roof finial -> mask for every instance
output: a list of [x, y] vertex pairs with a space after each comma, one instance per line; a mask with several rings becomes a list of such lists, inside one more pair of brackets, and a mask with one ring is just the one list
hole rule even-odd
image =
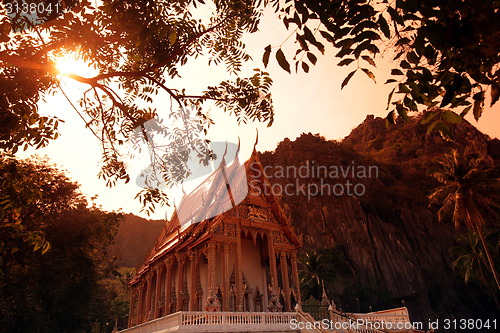
[[219, 165], [219, 168], [224, 168], [226, 163], [225, 158], [225, 157], [227, 153], [227, 142], [226, 140], [225, 150], [221, 159], [221, 161]]
[[258, 141], [259, 137], [258, 128], [256, 128], [256, 140], [254, 144], [253, 151], [256, 152], [256, 147], [258, 143], [259, 139]]
[[237, 149], [235, 153], [235, 157], [237, 157], [239, 153], [241, 147], [240, 142], [241, 144], [240, 139], [240, 138], [238, 135], [238, 144]]
[[322, 285], [322, 297], [321, 304], [324, 305], [329, 305], [330, 303], [328, 299], [328, 297], [325, 289], [324, 282], [323, 280], [321, 281]]

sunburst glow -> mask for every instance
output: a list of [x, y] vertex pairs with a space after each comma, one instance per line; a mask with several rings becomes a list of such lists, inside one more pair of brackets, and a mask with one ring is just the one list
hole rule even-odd
[[97, 75], [98, 71], [87, 63], [80, 57], [76, 53], [71, 53], [63, 56], [56, 57], [55, 62], [55, 66], [61, 75], [74, 74], [84, 77], [91, 77]]

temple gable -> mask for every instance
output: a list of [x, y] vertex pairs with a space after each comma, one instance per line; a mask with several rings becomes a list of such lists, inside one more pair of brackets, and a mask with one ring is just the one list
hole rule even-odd
[[[243, 176], [238, 166], [221, 163], [221, 167], [194, 191], [185, 197], [145, 262], [130, 284], [132, 291], [129, 321], [131, 326], [179, 311], [251, 311], [264, 312], [291, 311], [300, 298], [296, 251], [300, 246], [300, 240], [290, 227], [289, 222], [276, 197], [266, 190], [270, 185], [264, 174], [256, 151], [245, 164]], [[193, 223], [182, 225], [180, 215]], [[213, 216], [211, 212], [223, 209], [223, 213]], [[201, 216], [209, 216], [201, 221], [195, 220]], [[178, 210], [192, 208], [192, 212]], [[197, 201], [204, 206], [194, 205]], [[245, 197], [235, 197], [244, 193]], [[233, 180], [230, 187], [228, 180]]]

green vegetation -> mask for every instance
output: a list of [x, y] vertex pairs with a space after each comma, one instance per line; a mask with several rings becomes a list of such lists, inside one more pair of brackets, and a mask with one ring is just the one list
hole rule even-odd
[[[295, 38], [297, 50], [293, 58], [296, 70], [309, 71], [309, 67], [316, 64], [319, 53], [324, 54], [326, 42], [339, 49], [335, 56], [340, 60], [337, 66], [351, 66], [351, 71], [341, 84], [342, 89], [356, 73], [363, 73], [375, 81], [375, 76], [371, 70], [379, 61], [375, 58], [379, 53], [393, 55], [396, 65], [386, 83], [395, 86], [388, 97], [388, 113], [387, 121], [394, 124], [398, 115], [407, 121], [409, 112], [422, 110], [435, 106], [450, 108], [444, 119], [434, 119], [429, 128], [437, 131], [444, 137], [449, 138], [449, 128], [445, 122], [457, 122], [472, 109], [476, 121], [482, 114], [487, 92], [491, 96], [490, 105], [496, 103], [500, 95], [500, 71], [498, 67], [500, 60], [500, 0], [479, 2], [471, 0], [454, 1], [412, 0], [381, 1], [361, 0], [288, 0], [282, 1], [274, 0], [273, 4], [279, 12], [284, 24]], [[280, 45], [276, 53], [276, 59], [283, 69], [290, 72], [290, 65]], [[270, 44], [265, 50], [263, 60], [265, 66], [269, 60], [272, 49]]]
[[[376, 54], [395, 53], [398, 62], [388, 83], [396, 85], [389, 96], [387, 121], [394, 123], [397, 115], [407, 121], [409, 111], [419, 111], [433, 106], [450, 107], [452, 111], [439, 109], [427, 122], [430, 130], [436, 130], [445, 138], [450, 139], [448, 123], [458, 122], [470, 109], [479, 119], [488, 93], [493, 105], [499, 98], [499, 42], [500, 2], [443, 1], [437, 7], [432, 0], [399, 0], [395, 1], [347, 0], [295, 1], [289, 0], [201, 1], [114, 0], [102, 1], [98, 7], [90, 0], [64, 1], [64, 13], [42, 13], [40, 24], [2, 14], [0, 18], [0, 149], [13, 153], [27, 146], [43, 147], [51, 140], [58, 137], [58, 118], [39, 115], [37, 103], [47, 95], [61, 92], [58, 74], [80, 83], [85, 92], [75, 110], [81, 117], [89, 130], [102, 144], [103, 167], [99, 175], [111, 186], [117, 181], [130, 181], [123, 158], [124, 145], [128, 142], [138, 143], [134, 129], [138, 129], [140, 139], [149, 143], [153, 134], [164, 135], [171, 145], [169, 150], [154, 149], [155, 157], [154, 167], [160, 168], [161, 182], [168, 185], [188, 174], [182, 166], [192, 151], [206, 164], [213, 157], [203, 136], [212, 121], [206, 107], [207, 103], [236, 116], [240, 122], [261, 121], [272, 124], [274, 116], [270, 90], [272, 81], [268, 73], [258, 70], [250, 77], [238, 77], [208, 86], [202, 91], [191, 91], [179, 80], [181, 71], [193, 59], [205, 55], [210, 65], [225, 64], [228, 73], [238, 75], [243, 63], [251, 59], [242, 40], [243, 34], [256, 32], [264, 8], [270, 4], [291, 33], [282, 43], [296, 41], [295, 67], [307, 72], [325, 50], [325, 42], [338, 49], [339, 66], [349, 66], [353, 68], [341, 85], [345, 86], [355, 73], [362, 72], [375, 81], [371, 68], [377, 64]], [[59, 58], [76, 54], [99, 72], [94, 77], [84, 77], [75, 73], [60, 73], [56, 66]], [[149, 213], [157, 205], [169, 202], [164, 192], [153, 187], [158, 178], [146, 178], [146, 189], [137, 195]], [[147, 133], [144, 123], [156, 116], [167, 117], [179, 120], [180, 125]], [[276, 60], [287, 72], [293, 69], [280, 45], [275, 52]], [[158, 109], [157, 100], [168, 97], [171, 103], [168, 111]], [[270, 45], [265, 48], [263, 62], [266, 66], [273, 51]], [[187, 110], [194, 110], [192, 115], [186, 114]], [[180, 84], [172, 84], [174, 77]]]
[[123, 325], [127, 315], [127, 301], [126, 279], [130, 277], [131, 271], [116, 270], [107, 258], [107, 248], [114, 238], [121, 216], [120, 214], [104, 212], [94, 206], [89, 207], [77, 185], [46, 161], [28, 162], [2, 156], [2, 186], [0, 190], [3, 196], [0, 241], [3, 263], [0, 279], [0, 324], [3, 332], [88, 332], [97, 328], [99, 332], [110, 331], [117, 319]]
[[299, 275], [302, 299], [306, 300], [312, 297], [319, 301], [322, 299], [323, 287], [325, 292], [329, 293], [331, 298], [332, 293], [336, 290], [335, 285], [340, 279], [352, 276], [353, 273], [352, 268], [346, 259], [344, 254], [341, 248], [337, 246], [332, 248], [320, 248], [313, 250], [306, 251], [299, 259]]
[[458, 230], [463, 223], [469, 231], [476, 232], [481, 241], [488, 265], [488, 270], [492, 275], [498, 289], [500, 290], [500, 280], [491, 254], [483, 233], [484, 228], [488, 227], [482, 215], [486, 213], [494, 218], [498, 217], [498, 212], [500, 196], [500, 181], [498, 167], [494, 167], [493, 160], [488, 156], [483, 156], [466, 152], [460, 153], [454, 149], [450, 154], [446, 154], [440, 163], [441, 168], [433, 176], [442, 184], [428, 197], [431, 203], [442, 205], [438, 212], [439, 221], [443, 221], [448, 215], [452, 215], [452, 220]]
[[[459, 245], [457, 238], [466, 228], [456, 231], [452, 223], [438, 223], [437, 212], [442, 205], [429, 205], [428, 197], [441, 183], [431, 175], [440, 171], [439, 159], [454, 149], [468, 147], [481, 156], [491, 156], [490, 166], [497, 172], [500, 154], [498, 140], [488, 138], [466, 121], [449, 126], [455, 142], [444, 140], [439, 133], [427, 133], [427, 126], [421, 123], [430, 113], [411, 117], [407, 123], [399, 119], [395, 126], [385, 127], [385, 119], [369, 116], [342, 141], [328, 141], [319, 135], [303, 134], [294, 141], [286, 139], [280, 143], [274, 152], [265, 152], [260, 157], [263, 165], [304, 165], [305, 161], [314, 161], [314, 165], [376, 165], [379, 169], [379, 177], [370, 181], [360, 180], [368, 188], [364, 196], [353, 198], [324, 195], [310, 198], [300, 195], [286, 196], [281, 199], [290, 209], [294, 227], [302, 237], [305, 252], [334, 247], [342, 248], [346, 260], [354, 272], [351, 278], [341, 278], [325, 288], [330, 298], [344, 311], [369, 311], [404, 305], [408, 307], [414, 320], [424, 320], [454, 316], [489, 318], [498, 314], [491, 288], [498, 293], [483, 250], [483, 269], [490, 288], [472, 278], [481, 272], [472, 273], [467, 284], [459, 264], [451, 265], [460, 255], [449, 250]], [[490, 205], [482, 214], [486, 224], [485, 237], [490, 243], [492, 257], [497, 258], [498, 248], [494, 238], [498, 236], [498, 207]], [[313, 281], [315, 269], [307, 268], [304, 281]], [[296, 179], [269, 179], [283, 186]], [[490, 202], [498, 204], [494, 191], [489, 189]], [[345, 179], [324, 179], [325, 183], [343, 182]], [[316, 283], [314, 297], [322, 299]], [[303, 182], [319, 182], [311, 177]], [[493, 171], [490, 186], [496, 177]], [[331, 263], [321, 263], [320, 267]], [[311, 289], [306, 285], [304, 290]]]
[[[241, 40], [244, 33], [256, 32], [264, 1], [217, 1], [213, 3], [197, 0], [156, 1], [114, 0], [98, 2], [80, 0], [65, 1], [66, 11], [59, 16], [55, 15], [41, 19], [50, 19], [46, 24], [32, 25], [29, 20], [11, 19], [2, 12], [0, 19], [0, 113], [1, 124], [0, 149], [14, 153], [20, 148], [29, 146], [42, 147], [58, 136], [58, 119], [51, 116], [40, 116], [37, 103], [48, 94], [63, 93], [57, 74], [81, 84], [85, 91], [73, 111], [78, 113], [88, 129], [101, 143], [103, 165], [99, 175], [111, 186], [117, 181], [130, 181], [123, 155], [130, 152], [130, 147], [141, 142], [147, 143], [156, 158], [154, 165], [162, 176], [161, 182], [169, 185], [188, 172], [185, 163], [193, 151], [205, 164], [213, 157], [204, 136], [211, 121], [207, 107], [202, 107], [208, 103], [227, 113], [234, 114], [239, 122], [260, 121], [272, 124], [274, 114], [270, 91], [272, 81], [267, 73], [257, 70], [249, 77], [229, 77], [240, 72], [242, 63], [250, 59]], [[225, 64], [228, 75], [227, 79], [218, 84], [212, 83], [202, 91], [194, 91], [184, 85], [179, 73], [194, 59], [203, 55], [207, 56], [209, 65]], [[99, 72], [94, 77], [84, 77], [75, 73], [61, 73], [57, 68], [58, 60], [68, 56], [78, 56]], [[149, 213], [157, 203], [167, 204], [167, 195], [154, 187], [155, 177], [146, 179], [146, 189], [137, 195]], [[145, 123], [155, 117], [174, 119], [180, 124], [167, 128], [145, 128]], [[151, 140], [156, 135], [163, 135], [162, 147], [155, 147]], [[162, 109], [165, 100], [171, 103]], [[173, 78], [181, 84], [172, 84]]]
[[[453, 268], [459, 272], [464, 279], [466, 283], [478, 283], [493, 299], [499, 310], [500, 308], [500, 303], [497, 296], [498, 292], [494, 281], [491, 277], [491, 270], [485, 254], [484, 245], [481, 240], [476, 231], [471, 231], [462, 235], [457, 238], [457, 244], [452, 250], [452, 254], [455, 259], [453, 263]], [[499, 260], [498, 246], [494, 244], [498, 239], [498, 232], [491, 232], [483, 235], [496, 266], [498, 266]]]

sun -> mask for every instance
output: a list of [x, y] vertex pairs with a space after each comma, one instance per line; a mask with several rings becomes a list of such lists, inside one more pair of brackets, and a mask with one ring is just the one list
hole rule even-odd
[[55, 66], [60, 75], [65, 76], [69, 74], [75, 74], [84, 77], [92, 77], [98, 74], [98, 70], [91, 66], [75, 53], [70, 53], [55, 58]]

